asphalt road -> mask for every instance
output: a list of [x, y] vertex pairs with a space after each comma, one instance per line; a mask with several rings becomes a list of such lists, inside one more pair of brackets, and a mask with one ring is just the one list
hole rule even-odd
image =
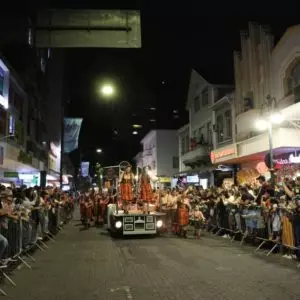
[[192, 299], [253, 300], [268, 299], [277, 300], [300, 299], [300, 270], [292, 263], [274, 256], [267, 258], [263, 255], [253, 253], [252, 248], [242, 247], [219, 238], [205, 237], [201, 240], [188, 239], [184, 240], [174, 237], [112, 240], [103, 230], [93, 228], [87, 231], [81, 231], [78, 222], [74, 221], [65, 228], [63, 233], [58, 236], [56, 242], [49, 242], [49, 248], [45, 253], [39, 252], [35, 253], [36, 262], [32, 263], [32, 270], [24, 267], [14, 273], [13, 278], [17, 285], [13, 287], [6, 282], [0, 285], [13, 299], [28, 300], [88, 300], [108, 299], [115, 300], [122, 299], [127, 300], [170, 299], [187, 300]]

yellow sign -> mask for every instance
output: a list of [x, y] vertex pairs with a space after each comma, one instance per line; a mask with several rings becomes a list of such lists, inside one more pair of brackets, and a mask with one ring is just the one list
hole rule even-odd
[[169, 177], [159, 177], [161, 183], [170, 183], [171, 182], [171, 178]]

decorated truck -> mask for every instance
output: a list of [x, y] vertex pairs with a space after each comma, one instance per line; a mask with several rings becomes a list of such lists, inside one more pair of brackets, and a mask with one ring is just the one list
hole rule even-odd
[[122, 206], [122, 204], [117, 200], [121, 199], [119, 198], [120, 190], [119, 179], [122, 172], [129, 166], [129, 162], [121, 162], [118, 167], [119, 171], [119, 176], [114, 183], [114, 185], [117, 191], [117, 194], [115, 203], [109, 204], [107, 210], [107, 228], [112, 236], [145, 235], [150, 235], [154, 236], [160, 233], [163, 227], [164, 223], [164, 219], [165, 213], [158, 211], [159, 207], [158, 205], [148, 204], [147, 213], [139, 204], [139, 193], [137, 189], [139, 175], [137, 170], [135, 177], [135, 182], [133, 189], [135, 188], [135, 195], [134, 199], [126, 210]]

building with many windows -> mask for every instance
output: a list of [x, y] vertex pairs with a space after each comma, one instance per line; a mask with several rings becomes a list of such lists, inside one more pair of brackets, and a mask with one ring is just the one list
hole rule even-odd
[[152, 130], [141, 140], [142, 150], [135, 158], [138, 168], [149, 167], [153, 173], [153, 174], [159, 177], [162, 184], [171, 185], [173, 175], [177, 173], [179, 169], [178, 150], [177, 135], [176, 130]]
[[[8, 148], [12, 145], [20, 148], [21, 153], [16, 159], [23, 162], [28, 167], [26, 172], [34, 175], [26, 175], [27, 182], [32, 178], [39, 177], [39, 184], [58, 184], [60, 176], [61, 146], [61, 123], [62, 117], [61, 92], [62, 80], [55, 78], [55, 80], [49, 80], [57, 70], [57, 64], [52, 66], [52, 57], [50, 49], [39, 49], [34, 46], [34, 32], [30, 23], [26, 17], [8, 15], [0, 20], [1, 27], [0, 32], [0, 49], [6, 62], [9, 62], [10, 80], [5, 86], [8, 89], [6, 97], [9, 103], [9, 108], [4, 112], [0, 110], [0, 124], [4, 125], [2, 137], [6, 134], [15, 135], [8, 140]], [[10, 167], [18, 177], [10, 179], [16, 182], [20, 179], [20, 168], [15, 164]], [[0, 90], [2, 81], [1, 70], [0, 72]], [[15, 152], [11, 150], [4, 152], [10, 154]], [[2, 140], [3, 144], [7, 140]]]
[[[259, 174], [269, 175], [268, 168], [270, 164], [269, 150], [271, 137], [273, 149], [273, 162], [279, 178], [287, 175], [293, 177], [300, 174], [300, 131], [299, 127], [300, 111], [300, 74], [300, 25], [288, 28], [277, 44], [274, 46], [274, 38], [269, 28], [250, 22], [248, 31], [241, 32], [241, 51], [234, 54], [235, 79], [235, 98], [234, 105], [236, 125], [236, 134], [233, 142], [220, 150], [212, 151], [211, 155], [215, 164], [238, 165], [237, 180], [241, 183], [254, 181]], [[267, 127], [272, 128], [269, 136], [267, 131]], [[279, 123], [279, 116], [283, 117], [284, 121]]]
[[232, 93], [234, 89], [233, 85], [220, 84], [216, 84], [206, 79], [204, 75], [200, 75], [196, 70], [192, 70], [191, 75], [188, 93], [188, 97], [186, 107], [189, 113], [189, 124], [185, 126], [178, 131], [179, 147], [179, 162], [180, 170], [179, 175], [188, 174], [193, 174], [199, 176], [205, 186], [214, 182], [213, 169], [210, 158], [210, 151], [227, 143], [231, 142], [233, 125], [232, 124], [232, 96], [226, 94]]

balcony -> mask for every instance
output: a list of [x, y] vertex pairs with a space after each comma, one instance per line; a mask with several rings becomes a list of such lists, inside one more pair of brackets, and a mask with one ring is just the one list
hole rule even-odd
[[202, 165], [209, 161], [209, 155], [210, 149], [211, 147], [207, 144], [197, 144], [196, 147], [194, 147], [189, 151], [182, 155], [181, 158], [182, 163], [186, 165], [187, 166]]

